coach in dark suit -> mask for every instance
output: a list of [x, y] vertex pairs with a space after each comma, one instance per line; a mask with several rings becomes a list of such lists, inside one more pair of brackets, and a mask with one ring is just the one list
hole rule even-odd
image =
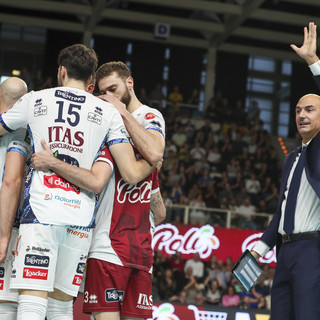
[[280, 189], [278, 207], [273, 219], [261, 238], [253, 249], [252, 253], [257, 258], [264, 255], [268, 250], [278, 244], [277, 265], [271, 293], [271, 320], [293, 320], [320, 319], [320, 132], [320, 96], [310, 94], [302, 97], [296, 105], [296, 122], [297, 128], [302, 138], [302, 146], [286, 157], [283, 166], [283, 171]]
[[[302, 139], [302, 145], [284, 159], [283, 165], [282, 176], [277, 210], [269, 226], [251, 252], [257, 259], [265, 254], [269, 249], [277, 245], [277, 265], [271, 295], [271, 320], [293, 320], [320, 319], [320, 132], [320, 95], [309, 94], [302, 97], [298, 102], [296, 108], [296, 123], [298, 131]], [[299, 48], [294, 45], [290, 46], [308, 63], [320, 90], [320, 63], [316, 53], [316, 25], [309, 23], [309, 29], [304, 29], [304, 44]]]

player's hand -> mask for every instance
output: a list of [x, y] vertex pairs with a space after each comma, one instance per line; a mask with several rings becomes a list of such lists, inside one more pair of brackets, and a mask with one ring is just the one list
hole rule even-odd
[[8, 248], [9, 242], [10, 239], [2, 238], [0, 238], [0, 263], [1, 265], [4, 261], [6, 257]]
[[99, 98], [114, 105], [117, 110], [118, 110], [120, 114], [123, 114], [126, 110], [126, 105], [119, 100], [119, 99], [114, 96], [110, 94], [106, 93], [106, 94], [98, 96], [98, 98]]
[[317, 46], [317, 38], [316, 40], [317, 34], [317, 30], [316, 32], [317, 26], [313, 23], [315, 22], [310, 22], [309, 24], [309, 28], [305, 27], [304, 28], [304, 41], [302, 46], [300, 47], [295, 46], [297, 45], [292, 44], [290, 45], [293, 50], [310, 65], [318, 61], [319, 59], [316, 54]]
[[52, 151], [44, 140], [41, 140], [41, 144], [44, 150], [34, 153], [31, 158], [32, 164], [33, 164], [35, 169], [43, 171], [46, 170], [50, 169], [53, 163], [56, 159], [53, 155]]

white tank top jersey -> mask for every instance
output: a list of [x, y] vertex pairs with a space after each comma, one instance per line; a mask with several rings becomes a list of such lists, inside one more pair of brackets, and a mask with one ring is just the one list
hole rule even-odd
[[[116, 143], [128, 142], [125, 133], [125, 128], [120, 115], [114, 106], [82, 90], [65, 87], [57, 87], [36, 92], [32, 91], [24, 96], [5, 114], [0, 115], [0, 122], [7, 131], [11, 131], [21, 127], [27, 127], [31, 143], [31, 153], [42, 151], [41, 140], [45, 140], [56, 157], [70, 164], [86, 169], [90, 169], [100, 151], [105, 143], [109, 146]], [[96, 203], [95, 194], [83, 190], [72, 184], [50, 171], [46, 172], [35, 170], [31, 164], [27, 175], [23, 209], [21, 223], [37, 223], [59, 225], [74, 225], [86, 227], [91, 227], [94, 222], [94, 211]]]

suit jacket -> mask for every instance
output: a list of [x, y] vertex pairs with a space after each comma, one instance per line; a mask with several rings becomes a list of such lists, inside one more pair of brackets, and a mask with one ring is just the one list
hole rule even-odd
[[[270, 224], [262, 236], [260, 240], [264, 241], [271, 249], [276, 245], [280, 246], [280, 235], [278, 231], [281, 215], [281, 208], [282, 202], [284, 198], [284, 193], [286, 189], [287, 182], [292, 166], [296, 158], [299, 148], [289, 154], [284, 160], [282, 170], [282, 176], [279, 193], [279, 198], [278, 202], [277, 209], [272, 220]], [[307, 179], [310, 184], [320, 200], [320, 133], [318, 133], [312, 140], [308, 146], [306, 152], [306, 161], [305, 170]], [[320, 75], [319, 77], [319, 83], [320, 81]]]

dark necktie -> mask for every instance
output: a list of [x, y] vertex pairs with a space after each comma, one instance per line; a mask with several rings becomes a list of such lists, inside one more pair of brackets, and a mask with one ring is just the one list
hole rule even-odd
[[302, 151], [295, 169], [290, 185], [287, 198], [285, 210], [284, 225], [284, 230], [287, 235], [291, 234], [294, 228], [294, 222], [295, 212], [297, 197], [300, 186], [301, 176], [305, 163], [306, 147], [302, 147]]

